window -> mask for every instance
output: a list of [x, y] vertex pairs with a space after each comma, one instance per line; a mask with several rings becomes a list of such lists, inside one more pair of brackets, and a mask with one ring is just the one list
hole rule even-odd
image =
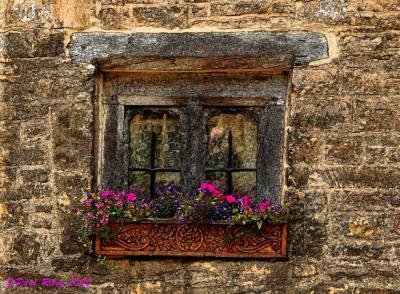
[[[205, 166], [203, 175], [200, 180], [211, 180], [226, 193], [245, 194], [256, 195], [257, 155], [257, 142], [259, 109], [238, 106], [234, 108], [223, 107], [219, 108], [210, 108], [205, 105], [201, 113], [191, 120], [193, 124], [201, 128], [206, 135], [202, 145], [206, 147], [200, 150], [197, 161], [189, 162], [189, 169], [200, 169]], [[181, 171], [181, 162], [190, 157], [191, 149], [180, 150], [183, 144], [180, 130], [181, 126], [186, 130], [190, 130], [189, 120], [180, 122], [185, 107], [181, 106], [184, 109], [168, 108], [153, 109], [143, 108], [128, 109], [126, 115], [128, 120], [129, 136], [129, 167], [128, 184], [130, 189], [134, 188], [142, 190], [147, 195], [154, 196], [158, 187], [170, 184], [174, 184], [187, 190], [193, 187], [182, 187], [182, 183], [189, 183], [188, 179], [181, 181], [187, 175]], [[186, 139], [188, 143], [195, 141], [196, 132], [186, 132]]]
[[173, 183], [180, 184], [181, 171], [180, 168], [181, 155], [180, 150], [180, 123], [178, 118], [173, 112], [163, 111], [156, 112], [151, 110], [139, 111], [130, 119], [129, 126], [129, 174], [128, 183], [130, 188], [141, 188], [146, 195], [154, 196], [158, 185]]
[[[207, 120], [207, 133], [206, 176], [206, 180], [211, 180], [219, 186], [225, 193], [246, 194], [255, 195], [256, 191], [256, 176], [257, 146], [257, 135], [258, 131], [257, 122], [254, 118], [242, 111], [233, 111], [229, 112], [223, 109], [221, 113], [213, 115]], [[252, 114], [257, 114], [253, 111]]]
[[[225, 63], [224, 58], [218, 63], [209, 60], [184, 58], [169, 59], [165, 65], [163, 60], [151, 59], [147, 65], [145, 61], [128, 63], [129, 72], [107, 69], [101, 76], [102, 102], [99, 107], [100, 119], [100, 136], [99, 147], [101, 154], [98, 167], [99, 173], [99, 183], [102, 188], [139, 188], [146, 194], [153, 196], [159, 187], [166, 184], [173, 183], [181, 187], [184, 192], [192, 192], [205, 180], [213, 180], [225, 193], [246, 194], [274, 197], [278, 200], [281, 192], [281, 184], [284, 177], [283, 162], [285, 103], [290, 78], [289, 71], [284, 68], [269, 71], [261, 67], [252, 69], [254, 59], [248, 66], [245, 59], [230, 57]], [[160, 71], [152, 70], [152, 66], [161, 65], [167, 67]], [[243, 68], [232, 70], [226, 69], [231, 63]], [[120, 70], [118, 60], [111, 64]], [[190, 63], [198, 67], [194, 71], [189, 68]], [[201, 67], [214, 66], [210, 71]], [[181, 73], [179, 66], [183, 68]]]

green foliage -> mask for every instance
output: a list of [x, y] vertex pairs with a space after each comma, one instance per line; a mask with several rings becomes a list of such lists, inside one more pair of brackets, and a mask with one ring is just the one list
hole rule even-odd
[[101, 273], [107, 275], [112, 273], [116, 271], [116, 267], [108, 262], [105, 256], [97, 255], [96, 258], [96, 263], [99, 268]]

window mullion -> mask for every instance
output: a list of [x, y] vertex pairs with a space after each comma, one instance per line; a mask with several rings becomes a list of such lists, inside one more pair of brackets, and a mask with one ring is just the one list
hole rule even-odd
[[228, 194], [231, 194], [233, 189], [233, 185], [232, 170], [231, 170], [233, 167], [233, 142], [232, 133], [233, 132], [229, 131], [228, 136], [228, 155], [227, 172], [226, 170], [227, 176], [227, 184]]
[[124, 124], [124, 106], [117, 104], [105, 104], [105, 115], [103, 149], [102, 189], [109, 188], [123, 188], [127, 187], [128, 170], [127, 153], [126, 134]]
[[205, 126], [204, 121], [203, 108], [197, 98], [189, 98], [183, 114], [181, 122], [182, 128], [182, 153], [181, 151], [182, 158], [181, 162], [182, 168], [182, 176], [183, 190], [186, 192], [193, 192], [198, 186], [203, 179], [204, 165], [205, 160], [204, 131]]

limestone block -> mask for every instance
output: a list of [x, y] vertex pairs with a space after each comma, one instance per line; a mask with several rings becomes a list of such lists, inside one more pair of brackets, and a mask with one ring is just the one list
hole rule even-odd
[[365, 131], [399, 130], [400, 126], [400, 96], [396, 95], [383, 97], [379, 96], [360, 97], [355, 100], [354, 117], [354, 126], [356, 130]]
[[294, 127], [310, 129], [315, 128], [323, 130], [350, 130], [352, 126], [352, 117], [353, 109], [352, 98], [343, 96], [340, 100], [336, 99], [335, 96], [319, 97], [314, 98], [311, 96], [310, 98], [295, 100], [293, 100], [290, 117], [290, 124]]
[[363, 137], [358, 135], [333, 134], [326, 137], [326, 143], [325, 152], [326, 160], [327, 165], [341, 164], [346, 165], [359, 165], [363, 161], [364, 153], [363, 147], [364, 143]]
[[259, 14], [266, 13], [272, 1], [267, 0], [263, 0], [259, 1], [255, 0], [242, 0], [238, 1], [220, 0], [213, 0], [211, 3], [211, 15], [226, 16], [240, 15], [249, 14]]
[[6, 53], [9, 58], [18, 58], [41, 57], [54, 57], [64, 53], [64, 33], [60, 32], [51, 33], [47, 33], [40, 30], [30, 30], [28, 31], [18, 32], [14, 32], [6, 33], [4, 37], [5, 39], [5, 47]]

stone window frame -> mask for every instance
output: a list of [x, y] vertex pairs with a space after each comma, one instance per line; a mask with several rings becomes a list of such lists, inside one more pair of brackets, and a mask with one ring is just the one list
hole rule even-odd
[[[274, 71], [283, 65], [289, 68], [290, 73], [294, 66], [302, 66], [314, 61], [329, 57], [328, 42], [324, 34], [313, 32], [277, 32], [254, 31], [250, 32], [227, 32], [165, 33], [136, 33], [130, 34], [106, 32], [92, 32], [74, 33], [68, 46], [69, 52], [72, 62], [95, 65], [98, 70], [98, 87], [96, 95], [95, 112], [95, 127], [97, 135], [94, 153], [96, 157], [94, 168], [95, 185], [101, 186], [104, 182], [104, 169], [107, 164], [114, 164], [107, 157], [107, 147], [104, 140], [104, 128], [115, 129], [107, 139], [108, 143], [122, 142], [121, 133], [117, 133], [118, 125], [113, 126], [104, 117], [104, 108], [101, 102], [102, 96], [102, 74], [108, 71], [118, 71], [122, 72], [134, 70], [138, 64], [143, 64], [142, 70], [151, 70], [158, 69], [175, 71], [179, 69], [184, 70], [212, 70], [265, 70]], [[271, 185], [268, 193], [282, 199], [284, 173], [284, 130], [290, 86], [289, 82], [286, 95], [277, 99], [271, 99], [267, 108], [270, 114], [265, 117], [270, 135], [277, 140], [269, 142], [271, 149], [279, 145], [280, 156], [273, 155], [277, 159], [269, 177], [275, 184]], [[114, 101], [115, 97], [108, 97], [110, 105], [114, 105], [110, 113], [115, 115], [123, 113], [123, 107]], [[229, 66], [229, 56], [241, 56], [241, 60], [248, 60], [236, 67]], [[282, 64], [278, 61], [285, 56], [291, 56], [291, 63]], [[209, 63], [198, 62], [203, 58], [209, 58]], [[121, 148], [117, 148], [118, 152], [113, 153], [117, 159]], [[114, 169], [114, 173], [118, 178], [118, 169]], [[284, 119], [280, 120], [272, 119], [277, 116]], [[271, 127], [278, 122], [278, 128]], [[180, 58], [181, 62], [177, 62], [176, 58]], [[257, 55], [256, 59], [250, 58]]]
[[[193, 191], [204, 178], [205, 174], [205, 158], [204, 141], [206, 126], [206, 117], [213, 113], [220, 112], [227, 108], [239, 107], [247, 110], [259, 108], [257, 171], [257, 196], [267, 195], [278, 202], [281, 198], [284, 175], [283, 165], [284, 157], [285, 117], [288, 94], [290, 90], [290, 76], [287, 87], [280, 97], [216, 97], [204, 96], [188, 97], [177, 97], [165, 96], [161, 97], [117, 95], [109, 97], [101, 97], [100, 102], [104, 111], [104, 121], [103, 132], [100, 136], [100, 141], [104, 143], [100, 157], [100, 184], [103, 188], [118, 187], [128, 188], [129, 151], [128, 147], [129, 137], [128, 127], [131, 115], [130, 107], [154, 108], [161, 107], [184, 107], [188, 112], [185, 119], [196, 113], [202, 117], [195, 118], [203, 123], [200, 127], [190, 122], [183, 122], [181, 117], [181, 123], [191, 128], [191, 138], [201, 138], [194, 144], [188, 144], [188, 136], [182, 140], [183, 153], [190, 156], [190, 160], [181, 162], [181, 175], [185, 175], [182, 180], [185, 191]], [[138, 74], [149, 71], [156, 73], [163, 73], [167, 72], [180, 73], [188, 71], [196, 73], [212, 73], [248, 74], [257, 78], [258, 74], [265, 73], [273, 77], [280, 74], [291, 75], [293, 64], [293, 54], [272, 56], [228, 56], [215, 58], [171, 57], [166, 59], [161, 57], [148, 57], [144, 58], [128, 57], [109, 59], [100, 64], [102, 74], [128, 72]], [[195, 156], [202, 153], [201, 157]]]

